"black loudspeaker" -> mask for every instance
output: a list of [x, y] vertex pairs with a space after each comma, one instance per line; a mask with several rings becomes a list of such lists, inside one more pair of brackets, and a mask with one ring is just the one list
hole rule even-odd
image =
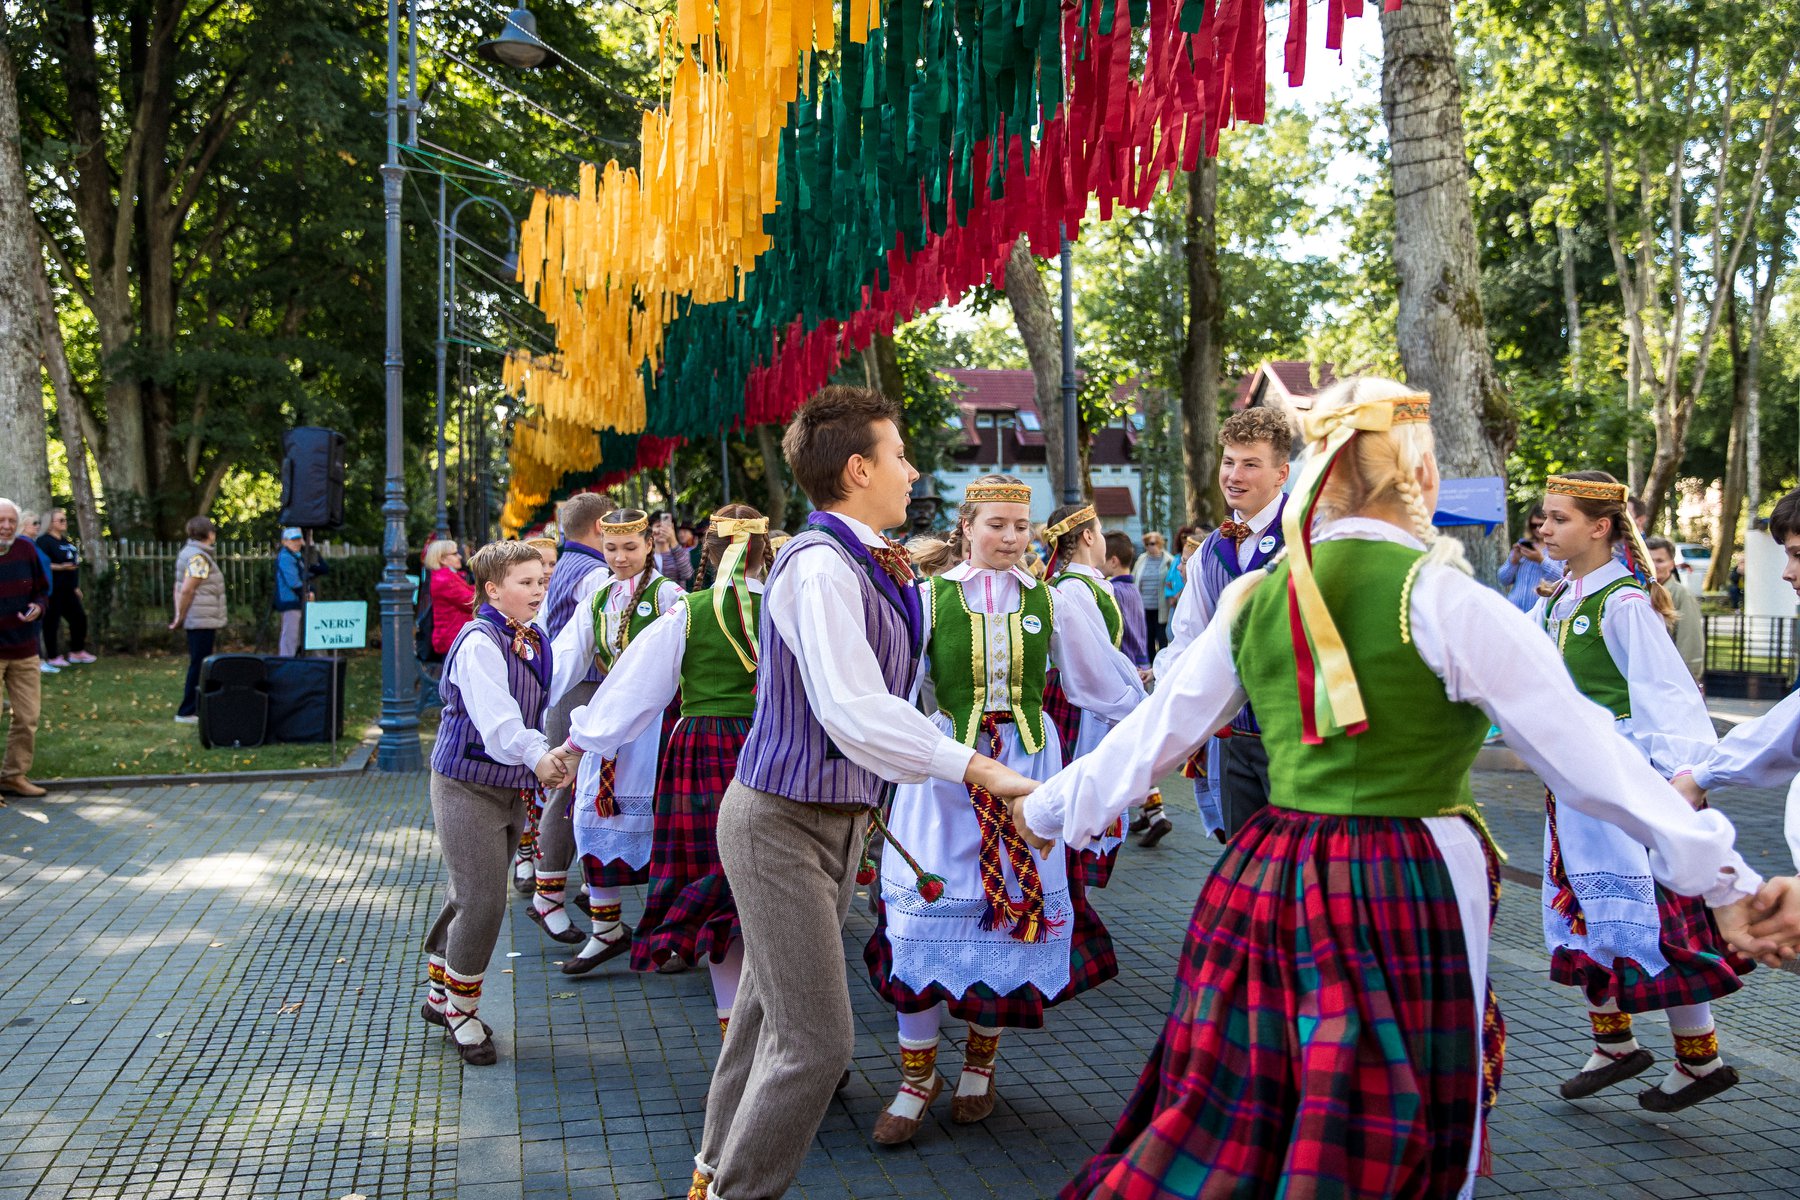
[[342, 737], [345, 669], [348, 661], [322, 658], [286, 658], [268, 656], [263, 658], [268, 680], [268, 739], [272, 742], [328, 742], [334, 740], [333, 717], [336, 724], [335, 737]]
[[318, 427], [298, 427], [283, 434], [283, 448], [281, 508], [278, 519], [281, 525], [318, 530], [333, 530], [342, 526], [344, 518], [345, 438], [337, 432]]
[[200, 686], [198, 732], [203, 748], [261, 746], [266, 739], [270, 702], [265, 661], [261, 656], [242, 654], [211, 655], [203, 661]]

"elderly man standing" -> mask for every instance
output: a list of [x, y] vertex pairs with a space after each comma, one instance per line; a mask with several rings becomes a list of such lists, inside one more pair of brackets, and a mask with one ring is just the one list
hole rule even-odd
[[279, 619], [278, 656], [293, 657], [299, 653], [305, 605], [312, 597], [308, 581], [309, 573], [303, 557], [304, 538], [302, 530], [297, 527], [286, 527], [281, 532], [280, 547], [276, 554], [273, 608]]
[[18, 537], [21, 513], [14, 501], [0, 498], [0, 602], [0, 682], [11, 705], [11, 722], [0, 772], [0, 792], [15, 796], [40, 797], [46, 792], [27, 778], [34, 754], [41, 703], [41, 681], [39, 651], [40, 621], [49, 599], [50, 581], [37, 547], [27, 539]]
[[213, 652], [217, 631], [226, 624], [227, 612], [224, 578], [213, 551], [217, 538], [216, 526], [205, 516], [194, 516], [186, 524], [187, 542], [178, 554], [175, 566], [174, 619], [168, 628], [185, 630], [189, 660], [182, 699], [174, 721], [185, 724], [198, 724], [198, 698], [202, 664]]

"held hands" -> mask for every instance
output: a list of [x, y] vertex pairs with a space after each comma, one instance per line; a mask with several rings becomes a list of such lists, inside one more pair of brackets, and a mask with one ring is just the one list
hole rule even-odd
[[541, 757], [534, 771], [543, 785], [552, 788], [568, 787], [574, 778], [579, 755], [564, 745], [549, 751]]
[[1027, 778], [993, 759], [977, 754], [970, 761], [964, 776], [965, 783], [983, 788], [995, 797], [1008, 805], [1011, 820], [1025, 841], [1042, 857], [1047, 857], [1054, 844], [1034, 834], [1024, 820], [1024, 798], [1039, 786], [1037, 782]]
[[[1055, 842], [1040, 837], [1031, 828], [1026, 820], [1025, 807], [1028, 793], [1012, 797], [1008, 802], [1010, 819], [1026, 843], [1043, 859], [1048, 859], [1055, 846]], [[1035, 781], [1026, 781], [1034, 790], [1037, 785]]]
[[1769, 879], [1758, 893], [1729, 906], [1714, 909], [1713, 914], [1721, 933], [1732, 947], [1769, 967], [1778, 967], [1800, 954], [1800, 881], [1790, 876]]
[[1703, 809], [1706, 805], [1706, 791], [1697, 784], [1691, 773], [1683, 773], [1671, 780], [1671, 786], [1689, 802], [1690, 806], [1697, 810]]

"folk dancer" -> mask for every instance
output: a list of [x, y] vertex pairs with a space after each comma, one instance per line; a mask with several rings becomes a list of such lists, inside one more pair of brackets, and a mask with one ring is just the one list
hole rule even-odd
[[703, 548], [715, 582], [706, 592], [686, 594], [633, 641], [630, 652], [619, 659], [597, 699], [575, 713], [564, 753], [613, 758], [660, 723], [666, 709], [679, 694], [682, 712], [659, 759], [647, 903], [631, 943], [631, 969], [652, 972], [674, 956], [690, 966], [708, 962], [722, 1036], [727, 1029], [741, 974], [743, 950], [736, 907], [719, 858], [716, 833], [719, 805], [735, 771], [754, 707], [761, 577], [767, 561], [766, 520], [754, 508], [736, 503], [714, 511]]
[[840, 932], [854, 891], [865, 825], [890, 781], [913, 782], [928, 777], [977, 783], [1001, 799], [1021, 792], [1030, 784], [995, 761], [945, 736], [914, 706], [925, 621], [906, 552], [876, 531], [904, 524], [915, 471], [906, 460], [897, 404], [869, 390], [825, 387], [797, 411], [783, 435], [783, 451], [798, 484], [818, 510], [776, 557], [764, 593], [755, 716], [718, 821], [718, 848], [738, 907], [745, 949], [743, 978], [711, 1087], [690, 1196], [715, 1200], [773, 1200], [791, 1185], [853, 1050], [854, 1027]]
[[[983, 1121], [996, 1107], [995, 1066], [1002, 1029], [1042, 1027], [1044, 1010], [1117, 975], [1111, 939], [1087, 899], [1080, 861], [1074, 853], [1035, 860], [1009, 824], [1004, 805], [979, 786], [931, 779], [901, 786], [895, 794], [889, 826], [895, 839], [932, 873], [934, 887], [928, 893], [906, 855], [883, 854], [878, 922], [864, 954], [873, 984], [897, 1010], [903, 1075], [897, 1095], [875, 1124], [873, 1140], [888, 1145], [910, 1141], [945, 1084], [935, 1065], [944, 1011], [968, 1024], [968, 1041], [950, 1115], [959, 1125]], [[1017, 565], [1031, 542], [1030, 488], [1017, 478], [993, 474], [967, 486], [952, 543], [967, 547], [967, 559], [924, 586], [927, 668], [936, 698], [935, 728], [1029, 778], [1046, 779], [1062, 766], [1061, 737], [1042, 709], [1047, 669], [1054, 661], [1070, 701], [1081, 712], [1108, 723], [1126, 715], [1144, 696], [1137, 670], [1114, 646], [1092, 591], [1064, 592], [1044, 585]], [[1058, 532], [1055, 541], [1093, 521]]]
[[[664, 731], [659, 721], [619, 748], [615, 757], [587, 756], [580, 761], [571, 808], [576, 846], [588, 891], [591, 932], [581, 950], [560, 967], [565, 975], [583, 975], [631, 948], [631, 932], [622, 919], [622, 889], [646, 882], [652, 842], [655, 780]], [[552, 704], [564, 697], [591, 665], [604, 677], [596, 695], [604, 692], [608, 674], [632, 642], [684, 595], [649, 563], [648, 516], [638, 509], [613, 510], [601, 517], [602, 550], [613, 574], [577, 609], [554, 642], [558, 669], [552, 688]]]
[[520, 542], [486, 545], [469, 563], [483, 602], [448, 650], [442, 675], [443, 717], [431, 759], [430, 793], [433, 819], [448, 878], [446, 899], [426, 938], [429, 990], [420, 1014], [429, 1023], [444, 1027], [464, 1062], [478, 1067], [498, 1061], [491, 1028], [477, 1017], [483, 979], [504, 918], [507, 870], [524, 818], [526, 791], [562, 782], [562, 766], [539, 729], [552, 677], [552, 651], [532, 621], [545, 596], [544, 567], [536, 550]]
[[[1015, 820], [1035, 846], [1089, 844], [1149, 783], [1175, 766], [1247, 700], [1254, 705], [1270, 755], [1272, 798], [1233, 838], [1202, 889], [1184, 946], [1166, 1027], [1111, 1139], [1062, 1192], [1064, 1200], [1184, 1195], [1352, 1194], [1414, 1200], [1470, 1195], [1505, 1042], [1486, 969], [1498, 865], [1470, 794], [1468, 772], [1492, 719], [1567, 805], [1615, 820], [1657, 851], [1658, 872], [1673, 890], [1705, 896], [1743, 945], [1760, 954], [1800, 939], [1800, 889], [1787, 879], [1756, 895], [1762, 880], [1737, 856], [1723, 815], [1693, 812], [1572, 686], [1540, 632], [1502, 597], [1469, 578], [1456, 542], [1437, 538], [1430, 522], [1439, 483], [1425, 396], [1390, 381], [1354, 378], [1327, 390], [1304, 419], [1313, 454], [1284, 517], [1289, 555], [1225, 589], [1212, 621], [1145, 702], [1097, 747], [1014, 807]], [[1754, 903], [1777, 906], [1746, 927]]]
[[[1169, 644], [1156, 658], [1158, 677], [1169, 674], [1176, 659], [1211, 622], [1224, 589], [1234, 580], [1270, 564], [1285, 546], [1283, 517], [1293, 437], [1287, 414], [1279, 408], [1255, 407], [1233, 415], [1220, 428], [1219, 484], [1232, 516], [1208, 536], [1187, 567], [1187, 579], [1171, 623]], [[1246, 707], [1219, 731], [1207, 774], [1209, 788], [1197, 788], [1197, 801], [1210, 832], [1226, 841], [1268, 802], [1270, 786], [1267, 754], [1254, 713]]]
[[[1621, 824], [1563, 808], [1554, 787], [1547, 797], [1543, 923], [1554, 981], [1583, 990], [1595, 1044], [1584, 1065], [1559, 1088], [1564, 1099], [1581, 1099], [1651, 1068], [1655, 1057], [1633, 1036], [1633, 1013], [1665, 1010], [1674, 1039], [1676, 1061], [1665, 1079], [1638, 1094], [1638, 1105], [1653, 1112], [1676, 1112], [1738, 1083], [1738, 1073], [1721, 1059], [1710, 1002], [1740, 989], [1738, 973], [1701, 898], [1656, 885], [1650, 847]], [[1717, 739], [1704, 703], [1671, 638], [1668, 622], [1674, 610], [1664, 589], [1645, 573], [1651, 568], [1640, 532], [1626, 510], [1627, 489], [1603, 471], [1583, 471], [1547, 479], [1541, 539], [1546, 553], [1565, 564], [1565, 572], [1530, 615], [1550, 634], [1578, 690], [1613, 715], [1617, 729], [1665, 779], [1713, 750]], [[1614, 553], [1623, 543], [1630, 566]]]

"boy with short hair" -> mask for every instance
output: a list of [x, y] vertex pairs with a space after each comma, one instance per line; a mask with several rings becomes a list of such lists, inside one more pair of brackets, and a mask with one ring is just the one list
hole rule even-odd
[[483, 978], [504, 918], [510, 860], [526, 816], [524, 793], [540, 784], [560, 786], [564, 769], [540, 729], [551, 678], [550, 645], [533, 621], [545, 597], [545, 566], [536, 548], [522, 542], [497, 542], [483, 547], [469, 562], [481, 603], [446, 654], [442, 680], [443, 718], [431, 759], [430, 790], [433, 818], [448, 878], [446, 899], [426, 939], [430, 991], [420, 1013], [429, 1024], [443, 1025], [466, 1065], [490, 1065], [498, 1060], [491, 1029], [477, 1017]]

